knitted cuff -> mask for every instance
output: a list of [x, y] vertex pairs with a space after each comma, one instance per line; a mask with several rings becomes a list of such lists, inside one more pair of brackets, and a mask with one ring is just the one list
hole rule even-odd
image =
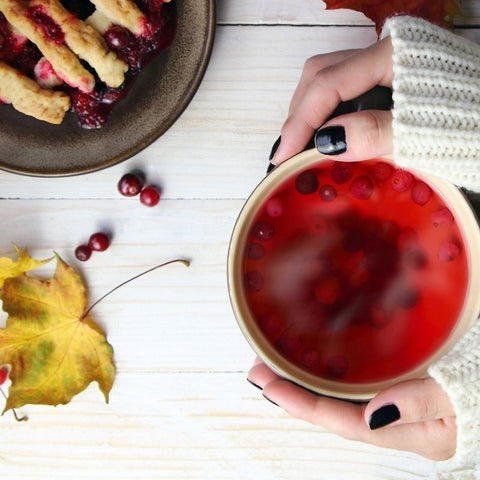
[[393, 106], [394, 159], [397, 164], [405, 168], [420, 170], [443, 178], [457, 185], [475, 191], [480, 191], [480, 46], [439, 27], [417, 18], [409, 17], [391, 17], [384, 27], [391, 37], [393, 48]]
[[439, 383], [449, 396], [456, 414], [457, 430], [457, 447], [455, 457], [447, 463], [451, 466], [456, 466], [460, 474], [465, 466], [479, 468], [480, 460], [480, 321], [479, 320], [455, 346], [450, 352], [429, 368], [429, 374]]

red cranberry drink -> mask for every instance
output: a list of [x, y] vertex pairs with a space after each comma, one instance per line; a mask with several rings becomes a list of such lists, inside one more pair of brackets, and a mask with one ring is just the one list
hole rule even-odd
[[292, 174], [272, 189], [251, 218], [242, 248], [243, 292], [249, 312], [268, 345], [288, 363], [314, 376], [339, 383], [356, 384], [373, 384], [400, 377], [428, 361], [450, 337], [464, 308], [469, 282], [468, 250], [460, 226], [442, 195], [420, 178], [385, 161], [379, 159], [353, 163], [323, 161]]

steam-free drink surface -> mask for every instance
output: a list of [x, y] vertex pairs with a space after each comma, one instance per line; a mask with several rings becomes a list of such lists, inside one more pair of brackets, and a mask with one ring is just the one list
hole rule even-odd
[[279, 352], [291, 362], [319, 376], [340, 381], [358, 383], [381, 381], [404, 373], [421, 364], [444, 342], [455, 325], [464, 303], [468, 277], [467, 257], [461, 233], [449, 208], [438, 193], [410, 173], [378, 160], [353, 163], [326, 161], [287, 180], [264, 202], [251, 226], [244, 254], [244, 283], [248, 304], [262, 332]]

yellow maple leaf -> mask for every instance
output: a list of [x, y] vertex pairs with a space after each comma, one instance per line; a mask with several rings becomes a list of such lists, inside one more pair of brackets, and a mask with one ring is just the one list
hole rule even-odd
[[115, 377], [115, 367], [113, 361], [113, 350], [100, 327], [89, 316], [85, 316], [88, 301], [86, 287], [80, 275], [57, 255], [57, 265], [53, 277], [49, 280], [30, 277], [24, 274], [5, 280], [1, 297], [3, 301], [3, 309], [9, 314], [6, 327], [0, 331], [0, 365], [7, 364], [11, 366], [10, 378], [12, 382], [4, 411], [28, 404], [38, 404], [55, 405], [69, 403], [74, 396], [84, 390], [91, 382], [96, 381], [107, 402]]
[[16, 261], [8, 257], [0, 257], [0, 288], [2, 288], [4, 281], [8, 278], [12, 278], [34, 269], [50, 261], [51, 258], [44, 260], [36, 260], [30, 256], [27, 250], [21, 250], [14, 244], [15, 249], [18, 257]]

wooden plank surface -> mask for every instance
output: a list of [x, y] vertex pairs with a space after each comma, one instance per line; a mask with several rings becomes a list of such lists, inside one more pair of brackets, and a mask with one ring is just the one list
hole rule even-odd
[[[177, 264], [151, 273], [113, 293], [93, 310], [95, 318], [105, 329], [114, 348], [118, 375], [107, 406], [96, 384], [62, 407], [25, 406], [19, 413], [29, 415], [30, 421], [18, 424], [8, 412], [1, 419], [0, 474], [7, 479], [212, 479], [240, 479], [417, 480], [430, 478], [436, 464], [411, 454], [386, 450], [339, 438], [319, 428], [291, 418], [266, 400], [245, 379], [254, 355], [238, 328], [229, 304], [226, 280], [226, 258], [231, 230], [244, 201], [265, 173], [267, 155], [278, 133], [306, 58], [317, 53], [368, 45], [377, 40], [373, 25], [359, 13], [346, 10], [325, 12], [322, 1], [249, 1], [218, 0], [218, 30], [211, 61], [202, 84], [187, 110], [167, 133], [135, 157], [112, 168], [87, 175], [65, 178], [34, 178], [0, 172], [0, 255], [13, 253], [11, 241], [28, 248], [38, 259], [50, 256], [55, 249], [68, 263], [81, 269], [93, 301], [120, 282], [166, 260], [181, 257], [193, 260], [189, 269]], [[150, 209], [119, 195], [115, 185], [124, 171], [142, 169], [150, 180], [162, 184], [164, 197], [158, 207]], [[113, 244], [106, 252], [95, 254], [88, 263], [78, 264], [72, 250], [95, 231], [104, 229], [113, 232]], [[479, 29], [462, 29], [460, 33], [478, 41]], [[42, 275], [52, 274], [53, 262], [40, 270]], [[479, 2], [465, 2], [473, 13]]]
[[[374, 23], [361, 12], [348, 9], [326, 9], [326, 2], [319, 0], [278, 0], [274, 2], [250, 0], [239, 2], [235, 0], [220, 0], [218, 4], [218, 21], [223, 24], [259, 24], [276, 25], [280, 24], [299, 25], [331, 25], [370, 26]], [[480, 0], [457, 0], [460, 13], [455, 19], [455, 25], [474, 25], [479, 23], [480, 18]]]

